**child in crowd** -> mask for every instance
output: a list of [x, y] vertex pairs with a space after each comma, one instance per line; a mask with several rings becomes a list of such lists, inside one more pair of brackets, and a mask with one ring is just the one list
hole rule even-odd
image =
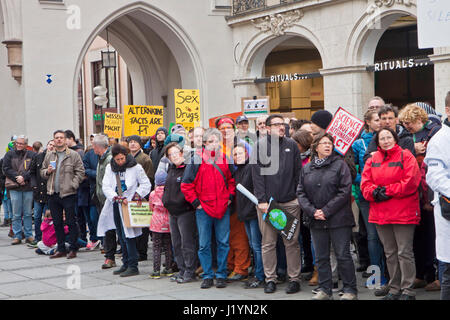
[[[153, 267], [154, 271], [149, 277], [153, 279], [159, 279], [161, 275], [166, 276], [171, 276], [174, 274], [173, 270], [168, 266], [172, 266], [172, 248], [169, 223], [169, 215], [168, 211], [163, 204], [162, 199], [164, 192], [164, 186], [167, 175], [166, 171], [162, 171], [157, 175], [155, 177], [155, 190], [151, 192], [149, 200], [153, 213], [150, 228], [151, 233], [152, 231], [153, 251]], [[162, 252], [164, 252], [165, 258], [165, 264], [166, 266], [160, 274]]]
[[[42, 223], [40, 228], [42, 232], [42, 240], [37, 243], [37, 249], [34, 251], [38, 254], [45, 255], [52, 255], [55, 253], [57, 246], [57, 239], [50, 210], [46, 210]], [[86, 247], [87, 243], [79, 238], [78, 241], [78, 245], [81, 247]], [[67, 237], [69, 232], [67, 225], [64, 225], [64, 231]], [[68, 250], [68, 243], [65, 244]]]

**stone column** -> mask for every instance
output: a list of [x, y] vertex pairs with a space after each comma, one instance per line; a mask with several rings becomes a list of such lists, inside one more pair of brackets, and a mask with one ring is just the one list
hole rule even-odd
[[450, 90], [450, 47], [445, 48], [434, 48], [434, 54], [429, 56], [431, 61], [434, 63], [435, 101], [435, 109], [443, 115], [442, 120], [446, 117], [445, 114], [445, 99], [446, 95]]
[[366, 70], [366, 66], [361, 65], [359, 66], [351, 66], [323, 69], [319, 70], [324, 79], [324, 99], [325, 109], [333, 113], [339, 108], [340, 106], [359, 118], [362, 119], [368, 103], [369, 99], [374, 96], [374, 77], [373, 73]]
[[8, 67], [11, 67], [11, 72], [14, 79], [20, 83], [22, 78], [22, 20], [21, 1], [9, 0], [0, 0], [4, 23], [4, 40], [2, 43], [6, 45], [8, 56]]

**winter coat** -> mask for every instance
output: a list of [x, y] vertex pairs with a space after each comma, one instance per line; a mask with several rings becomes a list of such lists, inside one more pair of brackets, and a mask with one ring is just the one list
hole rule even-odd
[[150, 227], [150, 231], [160, 233], [170, 233], [169, 220], [169, 212], [164, 206], [162, 199], [164, 192], [164, 186], [156, 186], [155, 190], [151, 192], [149, 199], [150, 205], [153, 212]]
[[[154, 174], [155, 174], [161, 159], [164, 155], [164, 141], [158, 142], [160, 141], [156, 141], [156, 147], [150, 152], [150, 156], [153, 166]], [[161, 128], [158, 128], [155, 134], [156, 135], [159, 131], [163, 131], [165, 134], [167, 139], [168, 134], [168, 130], [164, 127], [159, 127]]]
[[[317, 229], [324, 228], [354, 227], [355, 223], [351, 207], [352, 180], [349, 168], [341, 156], [333, 154], [320, 165], [316, 164], [313, 159], [302, 169], [300, 179], [297, 190], [298, 201], [303, 212], [304, 220], [309, 227]], [[324, 213], [326, 220], [316, 220], [313, 213], [320, 208]]]
[[[191, 203], [194, 209], [201, 205], [203, 209], [210, 216], [214, 218], [221, 219], [224, 215], [228, 207], [228, 200], [232, 201], [235, 194], [235, 182], [232, 176], [233, 166], [227, 163], [226, 157], [221, 151], [208, 151], [204, 150], [202, 154], [195, 154], [186, 168], [182, 180], [181, 189], [184, 194], [187, 201]], [[210, 163], [214, 161], [221, 170], [226, 180], [226, 184], [223, 177], [217, 169]]]
[[47, 189], [47, 181], [41, 177], [40, 172], [44, 160], [46, 155], [47, 151], [37, 154], [34, 158], [31, 164], [31, 184], [33, 191], [33, 199], [41, 204], [46, 204], [48, 200]]
[[[57, 242], [57, 237], [52, 218], [44, 218], [44, 219], [41, 224], [40, 229], [42, 232], [42, 240], [45, 246], [49, 247], [53, 247]], [[64, 226], [64, 231], [66, 235], [70, 232], [67, 225]]]
[[[15, 182], [17, 176], [22, 176], [25, 181], [25, 185], [17, 188], [11, 189], [17, 191], [32, 191], [31, 182], [31, 167], [32, 161], [36, 154], [32, 151], [26, 150], [16, 151], [18, 150], [11, 150], [4, 156], [3, 161], [3, 166], [2, 168], [5, 176]], [[22, 158], [24, 160], [22, 163]]]
[[[399, 125], [397, 125], [396, 128], [396, 132], [398, 136], [399, 140], [398, 144], [402, 149], [406, 149], [409, 150], [415, 157], [415, 152], [414, 141], [411, 133], [409, 133], [406, 129]], [[376, 151], [378, 150], [377, 145], [375, 139], [376, 135], [375, 134], [370, 143], [363, 158], [364, 163], [367, 163], [367, 159], [371, 157], [371, 153]]]
[[428, 143], [427, 152], [424, 162], [428, 167], [428, 171], [426, 175], [426, 179], [429, 186], [434, 192], [434, 199], [432, 203], [434, 206], [434, 212], [436, 235], [436, 255], [438, 260], [446, 263], [450, 263], [450, 221], [444, 218], [441, 213], [441, 206], [439, 200], [439, 195], [443, 195], [450, 198], [450, 139], [450, 123], [447, 121]]
[[[415, 158], [409, 150], [402, 149], [399, 145], [395, 145], [391, 150], [382, 150], [380, 147], [377, 152], [367, 161], [362, 175], [361, 190], [365, 199], [370, 202], [369, 222], [381, 225], [388, 224], [419, 224], [420, 218], [419, 199], [418, 188], [421, 180], [421, 176], [417, 162]], [[393, 198], [386, 201], [376, 202], [373, 196], [373, 192], [379, 185], [386, 188], [385, 194]]]
[[271, 196], [276, 201], [280, 203], [285, 203], [296, 199], [296, 189], [298, 185], [299, 177], [302, 165], [300, 153], [298, 146], [292, 139], [284, 137], [279, 140], [278, 150], [274, 150], [277, 154], [271, 156], [272, 148], [272, 136], [268, 135], [258, 141], [252, 152], [251, 160], [253, 184], [254, 188], [254, 193], [259, 203], [269, 203]]
[[98, 161], [99, 157], [95, 153], [93, 149], [91, 149], [87, 152], [86, 152], [83, 158], [83, 163], [85, 170], [85, 174], [87, 175], [88, 179], [90, 195], [91, 199], [96, 190], [96, 177]]
[[[101, 212], [97, 229], [97, 236], [101, 237], [104, 236], [107, 231], [117, 229], [114, 222], [113, 199], [114, 197], [118, 196], [117, 188], [116, 173], [112, 171], [111, 163], [106, 166], [106, 168], [102, 183], [102, 188], [104, 196], [106, 197], [106, 201]], [[137, 162], [134, 166], [125, 170], [125, 184], [127, 188], [123, 193], [123, 196], [127, 198], [128, 201], [132, 201], [134, 194], [137, 193], [143, 198], [149, 194], [151, 187], [150, 182], [142, 167]], [[125, 238], [134, 238], [140, 236], [142, 233], [142, 228], [128, 228], [124, 226]], [[120, 214], [123, 224], [122, 207], [120, 204], [119, 207]], [[111, 162], [115, 160], [112, 159]]]
[[[67, 196], [77, 194], [78, 189], [85, 177], [85, 172], [81, 157], [76, 151], [66, 148], [64, 157], [61, 162], [60, 177], [59, 176], [60, 190], [60, 197], [63, 198]], [[47, 180], [47, 194], [52, 196], [55, 192], [54, 182], [56, 174], [56, 169], [50, 174], [47, 173], [47, 169], [49, 165], [50, 161], [58, 161], [56, 150], [51, 152], [47, 152], [40, 172], [42, 178]]]
[[368, 147], [372, 140], [374, 136], [374, 132], [363, 131], [361, 135], [361, 138], [357, 140], [353, 143], [352, 147], [355, 157], [355, 164], [359, 166], [359, 170], [356, 178], [353, 183], [360, 185], [361, 181], [361, 174], [364, 168], [365, 163], [364, 160], [364, 156]]
[[112, 158], [111, 149], [110, 146], [103, 155], [99, 157], [96, 173], [96, 194], [98, 199], [101, 206], [103, 206], [106, 200], [106, 198], [103, 192], [102, 186], [103, 184], [103, 180], [105, 173], [107, 165], [111, 162]]
[[175, 216], [190, 212], [194, 214], [195, 210], [191, 203], [186, 200], [185, 196], [181, 190], [181, 184], [182, 180], [186, 167], [184, 164], [177, 168], [174, 164], [170, 165], [167, 173], [166, 182], [164, 186], [164, 194], [162, 200], [164, 207], [168, 210], [171, 215]]
[[[257, 219], [257, 213], [255, 204], [240, 192], [236, 192], [236, 203], [238, 219], [243, 222], [250, 220]], [[237, 186], [239, 183], [252, 193], [254, 192], [252, 174], [252, 169], [247, 160], [247, 163], [241, 165], [237, 165], [237, 168], [234, 173], [234, 178]]]

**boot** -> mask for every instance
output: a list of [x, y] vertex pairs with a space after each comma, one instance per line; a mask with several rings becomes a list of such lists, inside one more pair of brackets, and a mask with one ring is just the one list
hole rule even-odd
[[4, 221], [2, 225], [0, 225], [0, 227], [8, 227], [10, 225], [9, 222], [10, 219], [6, 218], [8, 219], [4, 219]]
[[312, 277], [309, 282], [308, 285], [311, 286], [317, 286], [318, 284], [318, 275], [317, 266], [314, 266], [314, 269]]

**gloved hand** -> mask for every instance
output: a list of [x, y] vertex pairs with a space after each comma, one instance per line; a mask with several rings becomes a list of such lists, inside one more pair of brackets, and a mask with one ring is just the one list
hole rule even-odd
[[386, 195], [386, 188], [384, 187], [378, 186], [373, 192], [373, 196], [375, 200], [375, 202], [379, 202], [386, 201], [392, 198], [392, 197]]

